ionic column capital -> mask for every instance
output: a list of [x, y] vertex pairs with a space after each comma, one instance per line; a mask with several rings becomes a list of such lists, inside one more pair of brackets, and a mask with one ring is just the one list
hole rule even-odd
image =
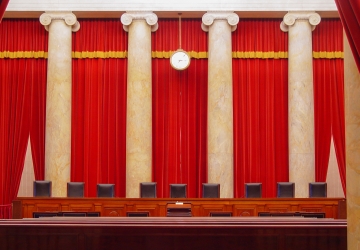
[[46, 12], [42, 14], [39, 19], [41, 24], [44, 25], [45, 29], [48, 31], [49, 26], [53, 19], [54, 20], [63, 20], [67, 25], [72, 27], [72, 31], [75, 32], [77, 32], [80, 28], [80, 24], [77, 20], [76, 16], [71, 12]]
[[284, 16], [283, 20], [280, 25], [281, 30], [285, 32], [288, 32], [290, 26], [294, 25], [297, 20], [308, 20], [312, 28], [313, 31], [317, 25], [320, 23], [321, 19], [320, 15], [318, 13], [314, 12], [294, 12], [290, 11]]
[[228, 24], [231, 26], [231, 30], [234, 31], [236, 30], [238, 22], [239, 22], [239, 16], [233, 12], [229, 11], [209, 11], [203, 15], [202, 20], [202, 27], [203, 31], [208, 32], [209, 30], [209, 26], [211, 26], [213, 24], [214, 20], [227, 20]]
[[128, 32], [129, 28], [129, 26], [132, 22], [134, 20], [145, 19], [147, 24], [150, 26], [151, 26], [151, 31], [154, 32], [158, 29], [158, 19], [157, 15], [152, 12], [147, 12], [140, 11], [136, 12], [128, 12], [124, 13], [121, 17], [121, 22], [125, 31]]

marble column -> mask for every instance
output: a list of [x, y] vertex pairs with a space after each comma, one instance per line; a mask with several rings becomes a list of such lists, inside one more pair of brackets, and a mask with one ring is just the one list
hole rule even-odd
[[80, 27], [75, 15], [70, 12], [46, 12], [40, 16], [40, 21], [49, 33], [48, 48], [47, 90], [46, 109], [45, 156], [45, 180], [52, 180], [52, 195], [55, 197], [66, 197], [66, 183], [70, 180], [71, 126], [71, 96], [72, 74], [72, 59], [71, 55], [72, 45], [72, 31], [77, 32]]
[[295, 197], [308, 197], [308, 183], [315, 181], [315, 148], [314, 125], [314, 97], [313, 93], [312, 40], [312, 30], [320, 23], [321, 19], [317, 13], [313, 12], [288, 12], [285, 16], [280, 26], [283, 32], [288, 32], [288, 109], [289, 120], [288, 122], [289, 136], [289, 181], [295, 183]]
[[360, 72], [357, 67], [353, 57], [351, 49], [344, 33], [344, 79], [345, 101], [345, 107], [346, 155], [346, 184], [347, 212], [347, 237], [348, 249], [360, 249], [360, 223], [359, 225], [360, 217], [360, 190], [359, 186], [360, 178]]
[[209, 32], [208, 39], [208, 105], [208, 183], [220, 183], [220, 194], [221, 198], [232, 198], [234, 194], [233, 185], [233, 108], [232, 63], [232, 53], [231, 32], [236, 30], [239, 19], [238, 15], [232, 12], [208, 12], [202, 16], [202, 30]]
[[139, 182], [148, 182], [152, 180], [152, 81], [151, 62], [152, 58], [151, 53], [151, 32], [158, 29], [157, 16], [151, 12], [127, 12], [121, 16], [121, 20], [124, 30], [128, 32], [128, 58], [127, 93], [126, 141], [126, 197], [131, 198], [139, 198]]

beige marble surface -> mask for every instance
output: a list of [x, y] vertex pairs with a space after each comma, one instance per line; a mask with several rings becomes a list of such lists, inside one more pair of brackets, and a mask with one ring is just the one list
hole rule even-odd
[[309, 21], [312, 16], [312, 12], [289, 13], [284, 17], [283, 25], [287, 27], [281, 27], [283, 31], [287, 28], [289, 33], [288, 38], [288, 57], [289, 69], [288, 78], [289, 76], [288, 101], [289, 119], [288, 123], [289, 131], [289, 181], [295, 183], [295, 197], [308, 197], [308, 183], [315, 181], [315, 166], [314, 111], [313, 88], [312, 48], [312, 26]]
[[327, 185], [327, 197], [345, 197], [344, 191], [342, 185], [340, 176], [338, 166], [334, 144], [333, 138], [331, 139], [330, 154], [329, 159], [328, 170], [326, 179]]
[[347, 229], [348, 249], [360, 249], [360, 184], [359, 186], [360, 178], [360, 74], [358, 70], [344, 32], [344, 62], [345, 106], [346, 156], [346, 176], [347, 184], [346, 188], [347, 208], [347, 217], [348, 225]]
[[41, 23], [46, 26], [49, 33], [48, 62], [47, 83], [46, 116], [45, 153], [45, 180], [52, 180], [52, 195], [55, 197], [66, 197], [66, 184], [70, 179], [71, 128], [71, 91], [72, 77], [71, 38], [72, 26], [67, 24], [64, 19], [68, 13], [44, 13], [40, 19]]
[[131, 198], [135, 198], [139, 197], [139, 183], [152, 181], [152, 96], [151, 51], [151, 27], [144, 18], [135, 15], [137, 18], [130, 21], [130, 24], [125, 28], [129, 31], [128, 40], [128, 68], [127, 91], [127, 105], [126, 158], [126, 197]]
[[20, 197], [32, 197], [33, 195], [33, 183], [35, 179], [34, 169], [32, 155], [30, 142], [30, 138], [29, 136], [28, 143], [25, 158], [24, 166], [22, 174], [19, 188], [17, 196]]
[[232, 27], [226, 19], [220, 14], [216, 19], [203, 21], [206, 18], [212, 18], [204, 15], [202, 23], [208, 26], [209, 33], [208, 82], [208, 183], [220, 183], [220, 194], [221, 198], [233, 198], [233, 104], [232, 81], [232, 65], [231, 42], [231, 35]]

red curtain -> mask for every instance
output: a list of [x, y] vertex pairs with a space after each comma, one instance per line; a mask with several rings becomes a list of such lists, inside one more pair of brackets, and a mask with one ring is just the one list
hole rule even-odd
[[232, 35], [233, 51], [239, 58], [233, 59], [234, 132], [234, 198], [244, 197], [244, 184], [252, 182], [262, 182], [263, 197], [276, 197], [276, 181], [288, 181], [289, 176], [288, 167], [288, 63], [286, 58], [287, 48], [287, 33], [282, 32], [279, 27], [281, 19], [248, 19], [240, 21], [237, 29]]
[[73, 35], [73, 48], [75, 59], [73, 59], [72, 117], [71, 177], [71, 181], [85, 181], [85, 196], [96, 197], [96, 183], [115, 183], [115, 196], [120, 197], [125, 197], [126, 177], [126, 96], [127, 63], [126, 58], [119, 58], [118, 54], [110, 52], [125, 52], [127, 48], [127, 33], [123, 30], [121, 22], [117, 19], [86, 19], [80, 20], [81, 29]]
[[[30, 102], [29, 98], [31, 94], [31, 83], [27, 81], [27, 77], [32, 73], [28, 68], [27, 60], [21, 59], [5, 59], [0, 61], [0, 80], [1, 84], [0, 99], [0, 132], [1, 136], [0, 143], [1, 185], [1, 204], [10, 204], [17, 194], [19, 186], [25, 158], [25, 154], [28, 141], [31, 114], [28, 109]], [[14, 74], [15, 69], [21, 69], [26, 74]]]
[[314, 76], [314, 93], [315, 133], [315, 180], [325, 182], [327, 174], [329, 160], [331, 137], [333, 138], [339, 169], [340, 177], [342, 182], [344, 194], [346, 189], [345, 162], [345, 131], [344, 108], [344, 70], [343, 59], [340, 57], [343, 50], [343, 39], [342, 26], [339, 19], [323, 19], [313, 32], [313, 48], [315, 59], [313, 60]]
[[355, 61], [360, 72], [360, 0], [335, 0], [342, 23], [347, 37], [354, 56]]
[[[169, 58], [155, 58], [152, 63], [153, 105], [153, 181], [157, 182], [157, 197], [169, 197], [169, 183], [185, 183], [188, 187], [188, 197], [201, 197], [201, 184], [207, 181], [207, 65], [207, 59], [199, 59], [207, 50], [207, 34], [201, 30], [201, 19], [181, 19], [181, 45], [184, 50], [190, 52], [193, 57], [189, 68], [183, 71], [176, 71], [170, 65]], [[159, 55], [164, 51], [174, 51], [179, 48], [179, 21], [175, 19], [159, 20], [159, 29], [152, 36], [152, 51]]]
[[9, 0], [1, 0], [0, 3], [0, 22], [1, 24], [2, 18], [3, 16], [7, 7]]
[[46, 49], [47, 51], [47, 37], [46, 32], [42, 25], [36, 20], [29, 19], [25, 20], [13, 20], [4, 20], [0, 25], [0, 69], [0, 194], [1, 192], [0, 204], [10, 204], [17, 195], [24, 163], [27, 144], [30, 135], [33, 150], [34, 166], [37, 169], [35, 178], [43, 178], [44, 168], [44, 132], [45, 110], [46, 76], [46, 61], [43, 56]]

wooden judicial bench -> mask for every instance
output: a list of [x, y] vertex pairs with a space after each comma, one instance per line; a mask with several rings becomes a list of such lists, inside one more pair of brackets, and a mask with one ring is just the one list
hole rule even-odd
[[[136, 249], [172, 249], [177, 250], [188, 249], [223, 249], [232, 250], [259, 249], [295, 250], [299, 249], [334, 250], [347, 249], [347, 224], [346, 219], [338, 219], [344, 215], [343, 207], [345, 200], [332, 198], [315, 198], [307, 199], [303, 198], [283, 199], [278, 198], [252, 199], [180, 199], [100, 198], [17, 198], [13, 203], [13, 217], [18, 219], [0, 220], [0, 243], [1, 249], [12, 249], [61, 250]], [[288, 217], [289, 214], [296, 214], [300, 211], [306, 213], [325, 214], [325, 218], [311, 218], [295, 216]], [[62, 217], [68, 213], [91, 214], [98, 213], [101, 217]], [[46, 217], [32, 218], [35, 213], [52, 213], [57, 217]], [[258, 213], [283, 214], [287, 217], [274, 217], [270, 216], [258, 217]], [[209, 217], [210, 213], [215, 213], [217, 217]], [[126, 217], [130, 214], [136, 217]], [[139, 215], [147, 217], [137, 217]]]
[[346, 220], [285, 217], [278, 218], [262, 217], [149, 217], [142, 218], [124, 217], [76, 217], [72, 218], [66, 217], [55, 217], [51, 218], [40, 218], [0, 220], [0, 245], [2, 250], [12, 249], [61, 250], [97, 250], [102, 249], [107, 250], [116, 249], [137, 250], [141, 249], [154, 250], [166, 249], [179, 250], [220, 249], [233, 250], [262, 250], [266, 249], [287, 250], [334, 250], [347, 249], [347, 239]]
[[235, 198], [231, 199], [223, 198], [214, 199], [200, 198], [175, 199], [167, 198], [154, 198], [150, 199], [146, 198], [50, 198], [28, 197], [18, 197], [13, 203], [13, 219], [29, 218], [33, 218], [33, 212], [99, 212], [101, 217], [126, 217], [129, 212], [144, 212], [148, 213], [149, 217], [166, 217], [168, 213], [168, 206], [173, 206], [176, 202], [180, 202], [190, 207], [192, 217], [209, 217], [211, 213], [218, 212], [229, 212], [234, 217], [250, 217], [257, 216], [261, 212], [287, 213], [288, 212], [303, 212], [324, 213], [326, 218], [342, 219], [346, 219], [346, 210], [344, 209], [345, 199], [341, 198], [243, 198]]

